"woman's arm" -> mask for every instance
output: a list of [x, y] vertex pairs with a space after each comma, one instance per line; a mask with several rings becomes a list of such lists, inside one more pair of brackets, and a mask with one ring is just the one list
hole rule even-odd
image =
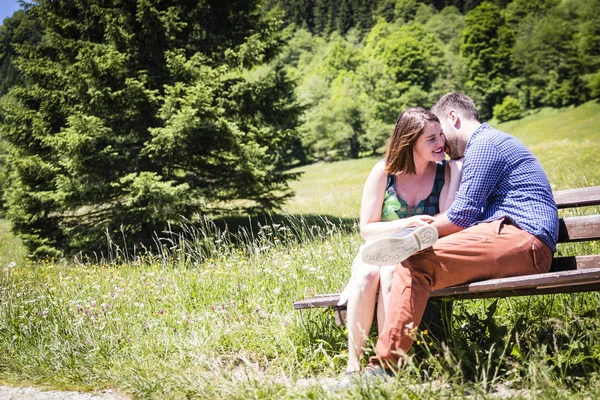
[[449, 209], [453, 202], [457, 191], [458, 191], [460, 182], [462, 175], [463, 158], [455, 159], [450, 160], [446, 163], [445, 174], [445, 182], [440, 194], [439, 205], [440, 213], [442, 213]]
[[366, 181], [363, 191], [361, 203], [360, 224], [360, 228], [361, 236], [366, 240], [374, 240], [379, 238], [388, 237], [396, 233], [405, 227], [411, 225], [423, 225], [433, 221], [433, 217], [424, 215], [384, 222], [381, 221], [382, 208], [385, 195], [387, 180], [387, 174], [384, 170], [385, 165], [384, 160], [380, 160], [372, 169]]

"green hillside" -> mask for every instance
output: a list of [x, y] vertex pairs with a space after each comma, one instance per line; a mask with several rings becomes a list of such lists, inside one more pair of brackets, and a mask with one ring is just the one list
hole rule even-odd
[[555, 190], [586, 186], [600, 185], [600, 102], [589, 102], [577, 107], [572, 107], [564, 109], [543, 109], [521, 120], [493, 125], [516, 136], [528, 146], [538, 158], [546, 170]]

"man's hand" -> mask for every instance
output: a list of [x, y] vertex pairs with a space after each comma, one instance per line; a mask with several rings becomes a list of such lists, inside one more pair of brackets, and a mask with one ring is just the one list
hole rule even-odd
[[435, 221], [434, 219], [433, 225], [438, 231], [440, 237], [446, 236], [460, 231], [464, 229], [456, 225], [449, 220], [446, 213], [442, 213], [435, 216]]

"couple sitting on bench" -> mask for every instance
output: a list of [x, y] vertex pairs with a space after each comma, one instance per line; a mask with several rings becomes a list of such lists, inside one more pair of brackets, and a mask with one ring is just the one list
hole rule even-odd
[[[347, 373], [359, 372], [361, 368], [360, 358], [372, 323], [376, 301], [379, 335], [375, 351], [365, 372], [368, 376], [391, 375], [403, 364], [415, 336], [411, 332], [419, 325], [432, 290], [474, 281], [547, 272], [550, 268], [558, 237], [559, 223], [557, 208], [549, 182], [539, 162], [523, 144], [513, 137], [479, 122], [477, 109], [469, 97], [454, 92], [443, 96], [430, 111], [413, 107], [400, 114], [389, 142], [385, 158], [374, 166], [366, 181], [361, 201], [360, 232], [366, 241], [352, 265], [352, 278], [340, 298], [340, 304], [347, 303], [349, 354]], [[451, 158], [445, 162], [445, 152]]]

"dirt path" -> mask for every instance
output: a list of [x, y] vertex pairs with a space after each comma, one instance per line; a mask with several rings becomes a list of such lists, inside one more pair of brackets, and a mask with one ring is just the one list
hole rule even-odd
[[[62, 391], [52, 390], [46, 391], [30, 387], [26, 387], [18, 388], [14, 387], [0, 386], [0, 400], [129, 400], [129, 398], [119, 393], [108, 390], [100, 392], [90, 393], [71, 391]], [[490, 398], [499, 399], [504, 399], [524, 396], [529, 399], [531, 393], [526, 390], [514, 390], [508, 389], [501, 385], [496, 385], [495, 389], [489, 393]], [[336, 378], [313, 379], [296, 380], [295, 384], [301, 386], [311, 386], [315, 384], [320, 384], [325, 390], [341, 390], [335, 387], [341, 382]], [[474, 399], [479, 398], [479, 396], [465, 393], [467, 399]], [[426, 385], [431, 389], [431, 386], [437, 386], [435, 382]], [[440, 388], [445, 386], [441, 384]]]
[[88, 393], [69, 391], [59, 391], [53, 390], [45, 391], [30, 387], [14, 387], [0, 386], [0, 400], [128, 400], [128, 398], [122, 395], [109, 390], [100, 392]]

